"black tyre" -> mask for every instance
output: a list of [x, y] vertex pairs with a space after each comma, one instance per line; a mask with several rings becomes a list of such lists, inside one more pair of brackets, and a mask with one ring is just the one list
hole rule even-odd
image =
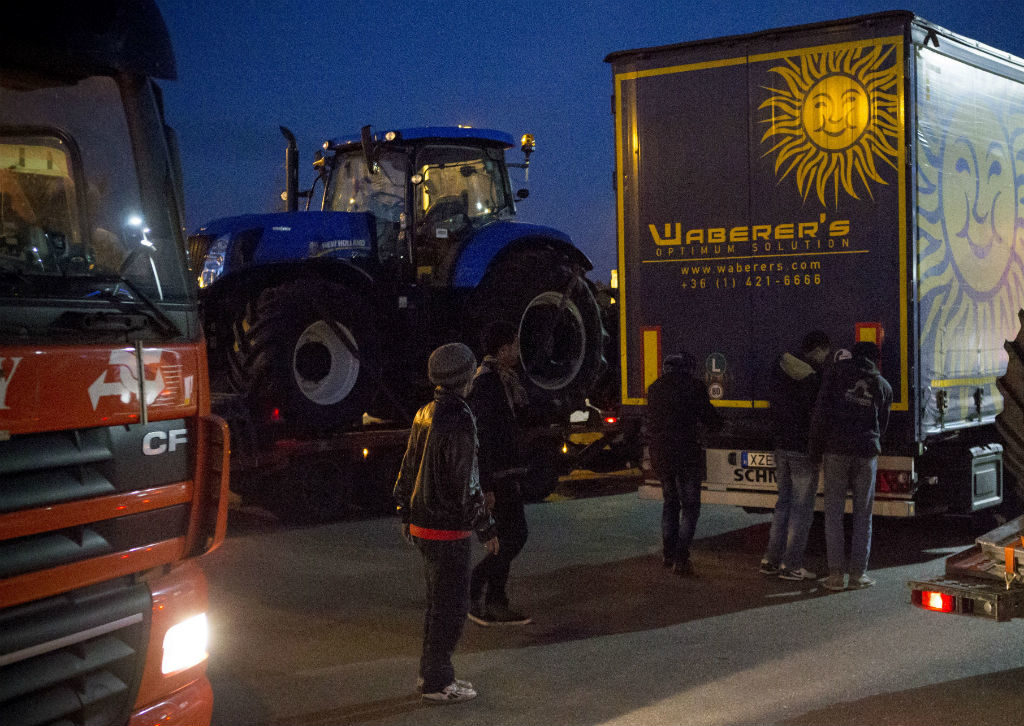
[[246, 307], [244, 316], [232, 325], [234, 340], [227, 354], [233, 388], [246, 394], [257, 425], [275, 425], [294, 435], [321, 435], [344, 429], [359, 421], [376, 391], [373, 366], [377, 360], [377, 336], [368, 308], [357, 295], [343, 286], [318, 279], [300, 279], [262, 290]]
[[501, 319], [518, 325], [523, 380], [532, 402], [553, 415], [560, 416], [582, 407], [591, 388], [605, 368], [604, 349], [605, 334], [598, 305], [588, 283], [562, 256], [550, 249], [524, 249], [513, 252], [490, 269], [472, 298], [471, 311], [473, 326], [470, 344], [479, 349], [479, 331], [490, 321]]

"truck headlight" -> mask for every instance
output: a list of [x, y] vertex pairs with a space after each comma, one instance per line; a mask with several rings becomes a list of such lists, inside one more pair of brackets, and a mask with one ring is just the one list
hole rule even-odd
[[198, 285], [202, 288], [209, 286], [222, 274], [224, 265], [225, 257], [230, 239], [225, 235], [216, 239], [207, 252], [204, 261]]
[[161, 670], [164, 675], [181, 671], [201, 663], [208, 655], [207, 649], [208, 643], [208, 628], [206, 614], [200, 613], [172, 626], [166, 631], [163, 642], [163, 654]]

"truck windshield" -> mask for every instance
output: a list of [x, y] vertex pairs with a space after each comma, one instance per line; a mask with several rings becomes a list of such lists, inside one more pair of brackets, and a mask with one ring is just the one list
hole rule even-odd
[[4, 70], [0, 72], [0, 300], [16, 298], [20, 306], [35, 300], [62, 301], [109, 299], [132, 300], [144, 296], [158, 304], [188, 301], [191, 295], [186, 276], [171, 180], [163, 151], [153, 154], [154, 141], [164, 143], [150, 88], [144, 83], [134, 84], [129, 92], [110, 77], [89, 77], [70, 84], [45, 83]]

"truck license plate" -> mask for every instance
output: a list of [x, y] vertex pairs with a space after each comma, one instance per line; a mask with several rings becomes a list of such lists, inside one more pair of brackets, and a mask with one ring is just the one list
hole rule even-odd
[[773, 453], [765, 452], [755, 452], [743, 451], [741, 454], [741, 466], [744, 468], [775, 468]]

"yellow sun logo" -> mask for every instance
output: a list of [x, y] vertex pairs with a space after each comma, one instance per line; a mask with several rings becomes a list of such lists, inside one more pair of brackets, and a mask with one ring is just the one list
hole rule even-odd
[[774, 171], [781, 181], [792, 173], [805, 202], [812, 188], [822, 205], [826, 207], [829, 196], [837, 207], [841, 190], [857, 200], [860, 187], [872, 198], [871, 184], [888, 184], [878, 170], [878, 160], [896, 169], [899, 122], [898, 68], [895, 61], [896, 45], [845, 48], [784, 59], [786, 64], [769, 69], [785, 81], [785, 88], [764, 87], [772, 95], [760, 105], [759, 110], [768, 112], [761, 122], [768, 125], [760, 141], [772, 145], [764, 155], [775, 155]]

